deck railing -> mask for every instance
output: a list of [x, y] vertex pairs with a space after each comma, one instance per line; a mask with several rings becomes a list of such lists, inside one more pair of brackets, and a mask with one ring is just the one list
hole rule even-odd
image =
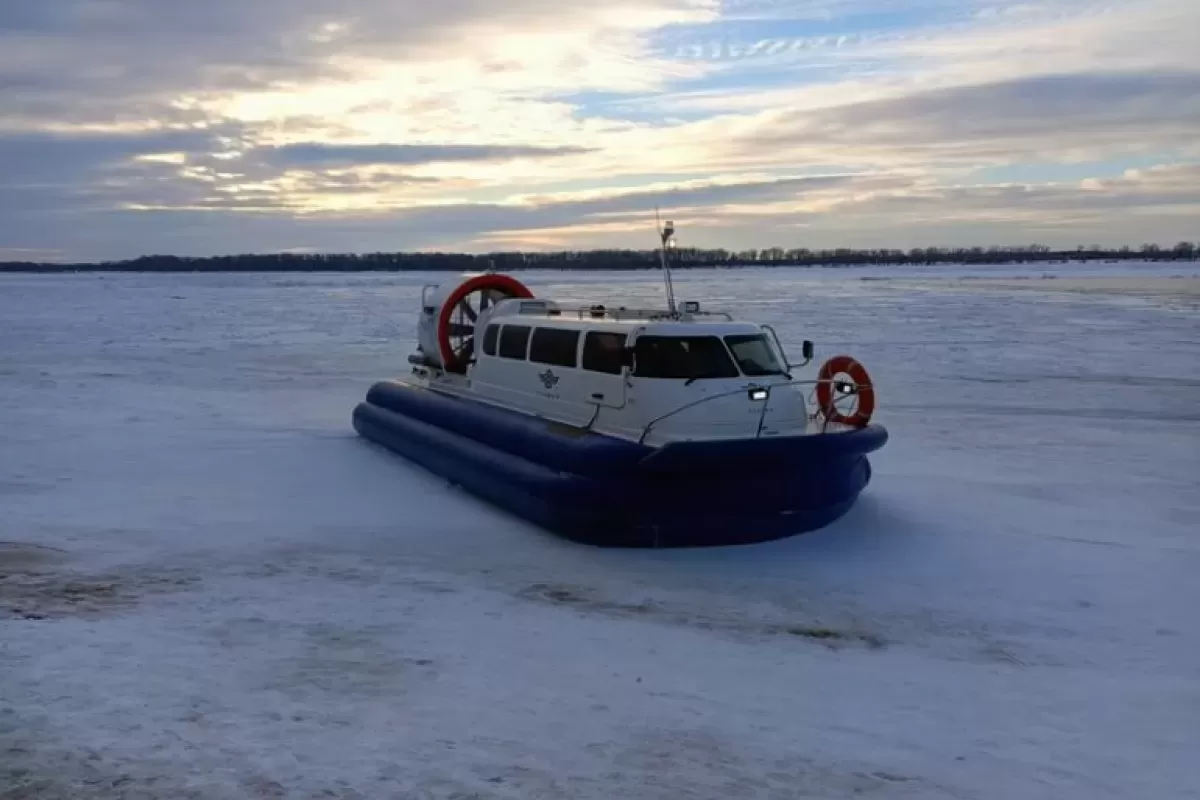
[[635, 309], [623, 307], [611, 308], [600, 306], [584, 306], [576, 309], [579, 319], [645, 320], [650, 321], [656, 320], [675, 319], [682, 317], [718, 316], [730, 321], [735, 321], [734, 317], [728, 312], [714, 311], [688, 311], [675, 314], [666, 309]]

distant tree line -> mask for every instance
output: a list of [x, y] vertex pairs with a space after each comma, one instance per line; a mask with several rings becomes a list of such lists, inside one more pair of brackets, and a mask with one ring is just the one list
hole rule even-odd
[[[480, 254], [417, 252], [346, 254], [251, 254], [204, 257], [150, 255], [130, 260], [83, 263], [0, 262], [0, 272], [331, 272], [462, 271], [541, 269], [568, 270], [631, 270], [655, 268], [660, 264], [658, 250], [603, 250], [544, 252], [500, 252]], [[672, 268], [771, 266], [928, 265], [941, 264], [1031, 264], [1070, 261], [1193, 261], [1200, 258], [1200, 245], [1182, 241], [1171, 248], [1148, 243], [1137, 248], [1127, 246], [1114, 249], [1093, 245], [1058, 251], [1042, 245], [957, 248], [941, 247], [901, 249], [819, 249], [773, 247], [735, 251], [723, 249], [678, 248], [672, 252]]]

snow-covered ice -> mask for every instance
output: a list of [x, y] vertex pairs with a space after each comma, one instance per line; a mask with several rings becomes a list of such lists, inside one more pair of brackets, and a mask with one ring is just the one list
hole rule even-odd
[[[500, 513], [353, 435], [349, 415], [372, 381], [405, 369], [422, 275], [0, 275], [0, 798], [7, 800], [318, 798], [970, 798], [1167, 800], [1200, 796], [1196, 756], [1200, 749], [1200, 330], [1193, 265], [1119, 265], [945, 269], [683, 271], [678, 294], [771, 322], [796, 353], [803, 338], [816, 340], [819, 359], [849, 351], [871, 370], [891, 443], [874, 457], [875, 479], [850, 515], [823, 531], [774, 544], [704, 551], [603, 551], [565, 543]], [[661, 297], [658, 273], [522, 274], [537, 293], [583, 301]]]

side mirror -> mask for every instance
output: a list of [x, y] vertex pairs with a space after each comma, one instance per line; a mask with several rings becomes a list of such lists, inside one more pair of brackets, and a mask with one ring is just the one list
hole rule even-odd
[[634, 367], [634, 347], [624, 347], [621, 351], [621, 363], [623, 367]]

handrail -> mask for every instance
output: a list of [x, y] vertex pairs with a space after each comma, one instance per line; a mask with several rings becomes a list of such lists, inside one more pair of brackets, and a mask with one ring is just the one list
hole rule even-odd
[[765, 331], [769, 332], [775, 343], [780, 355], [789, 371], [796, 367], [803, 367], [812, 361], [811, 357], [805, 359], [805, 361], [799, 364], [792, 364], [784, 347], [774, 327], [768, 324], [763, 324], [759, 326]]
[[638, 443], [643, 445], [653, 426], [682, 412], [715, 400], [746, 393], [756, 390], [765, 390], [768, 394], [762, 401], [762, 407], [755, 439], [761, 438], [767, 407], [773, 390], [786, 387], [805, 386], [815, 387], [821, 384], [830, 384], [841, 389], [850, 386], [849, 394], [857, 394], [860, 388], [869, 388], [853, 383], [829, 378], [827, 379], [793, 380], [761, 385], [752, 384], [722, 393], [707, 396], [684, 404], [665, 414], [653, 419], [643, 427]]
[[589, 318], [610, 318], [614, 320], [629, 319], [640, 319], [653, 320], [676, 319], [698, 316], [720, 316], [731, 322], [736, 320], [730, 312], [712, 311], [680, 312], [673, 315], [669, 310], [659, 309], [605, 308], [582, 306], [576, 309], [579, 319]]

